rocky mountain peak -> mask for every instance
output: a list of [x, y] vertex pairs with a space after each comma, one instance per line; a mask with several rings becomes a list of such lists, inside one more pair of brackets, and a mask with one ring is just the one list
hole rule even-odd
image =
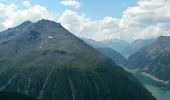
[[35, 26], [42, 27], [51, 27], [62, 28], [62, 25], [60, 23], [56, 23], [56, 22], [49, 20], [44, 19], [40, 20], [34, 24]]

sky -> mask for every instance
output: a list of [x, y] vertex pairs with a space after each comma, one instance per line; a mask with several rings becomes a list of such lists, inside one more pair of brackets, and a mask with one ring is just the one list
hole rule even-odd
[[14, 27], [18, 25], [27, 20], [35, 22], [41, 19], [47, 19], [55, 21], [62, 24], [63, 26], [75, 35], [81, 37], [90, 38], [98, 41], [115, 39], [119, 39], [128, 41], [132, 41], [138, 39], [144, 39], [155, 38], [162, 35], [170, 35], [170, 27], [169, 29], [170, 23], [170, 0], [0, 0], [0, 32], [8, 28]]

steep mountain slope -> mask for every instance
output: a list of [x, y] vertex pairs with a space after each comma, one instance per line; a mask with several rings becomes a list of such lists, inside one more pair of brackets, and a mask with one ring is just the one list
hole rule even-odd
[[108, 47], [100, 42], [90, 39], [85, 38], [81, 38], [83, 39], [83, 41], [92, 46], [102, 53], [104, 55], [110, 58], [115, 61], [116, 64], [125, 64], [127, 61], [127, 59], [121, 55], [121, 54], [114, 50]]
[[28, 96], [16, 93], [2, 92], [0, 92], [0, 100], [39, 100], [31, 97], [28, 97]]
[[99, 51], [106, 56], [110, 58], [114, 61], [115, 61], [116, 64], [122, 64], [123, 65], [127, 63], [127, 59], [125, 58], [120, 54], [114, 50], [110, 48], [97, 48], [98, 52]]
[[157, 40], [155, 39], [149, 39], [141, 40], [143, 39], [139, 39], [137, 40], [136, 40], [130, 44], [128, 45], [120, 51], [120, 53], [128, 58], [129, 56], [135, 53], [141, 49], [142, 48], [151, 44]]
[[170, 37], [166, 36], [162, 36], [158, 38], [157, 41], [150, 45], [140, 50], [140, 51], [129, 57], [128, 61], [129, 63], [129, 67], [134, 68], [138, 68], [148, 73], [153, 75], [158, 78], [162, 80], [170, 80], [170, 49]]
[[42, 100], [126, 100], [155, 100], [155, 98], [130, 74], [126, 72], [121, 68], [115, 64], [112, 60], [107, 58], [88, 45], [61, 26], [61, 24], [46, 20], [41, 20], [35, 23], [34, 23], [20, 35], [15, 37], [0, 44], [0, 89], [4, 91], [16, 92], [23, 93], [30, 96], [36, 97]]

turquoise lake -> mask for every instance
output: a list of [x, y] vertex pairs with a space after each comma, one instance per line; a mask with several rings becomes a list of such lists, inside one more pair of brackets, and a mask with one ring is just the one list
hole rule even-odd
[[167, 85], [160, 82], [154, 80], [140, 73], [134, 73], [132, 72], [133, 75], [147, 88], [152, 94], [154, 96], [159, 100], [170, 100], [170, 85]]

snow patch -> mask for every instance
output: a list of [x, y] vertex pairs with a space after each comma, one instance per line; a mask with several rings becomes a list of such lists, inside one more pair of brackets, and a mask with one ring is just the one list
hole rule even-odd
[[47, 38], [51, 39], [55, 37], [50, 36]]

